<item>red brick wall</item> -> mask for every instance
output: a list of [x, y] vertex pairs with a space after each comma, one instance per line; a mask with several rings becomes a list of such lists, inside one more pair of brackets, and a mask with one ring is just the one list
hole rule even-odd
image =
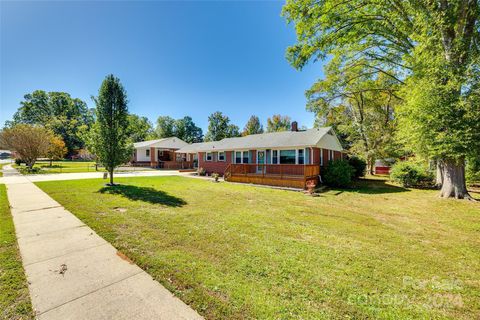
[[313, 161], [312, 164], [320, 164], [320, 148], [311, 148], [313, 149], [313, 153], [312, 151], [313, 156], [312, 161]]
[[213, 161], [204, 161], [205, 157], [205, 153], [203, 152], [199, 153], [198, 166], [200, 168], [204, 168], [208, 174], [217, 173], [223, 175], [227, 167], [231, 162], [232, 158], [232, 151], [226, 151], [225, 154], [225, 161], [218, 161], [217, 157], [219, 153], [214, 153]]
[[339, 151], [334, 151], [334, 160], [338, 160], [341, 159], [341, 152]]

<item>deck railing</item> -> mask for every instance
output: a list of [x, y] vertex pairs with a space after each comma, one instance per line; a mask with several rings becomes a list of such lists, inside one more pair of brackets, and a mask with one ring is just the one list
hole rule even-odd
[[226, 177], [242, 175], [246, 176], [251, 175], [266, 177], [267, 176], [272, 176], [289, 179], [294, 178], [304, 178], [315, 177], [319, 175], [320, 169], [318, 165], [283, 164], [230, 164], [227, 168], [225, 172]]

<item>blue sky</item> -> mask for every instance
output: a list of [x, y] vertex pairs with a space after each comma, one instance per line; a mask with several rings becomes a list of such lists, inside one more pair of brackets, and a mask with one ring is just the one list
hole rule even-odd
[[190, 115], [196, 124], [206, 131], [208, 115], [217, 110], [224, 112], [241, 129], [252, 113], [258, 115], [265, 126], [266, 118], [276, 113], [289, 115], [301, 125], [312, 126], [314, 115], [305, 110], [305, 91], [322, 73], [321, 64], [311, 64], [301, 71], [293, 69], [285, 59], [285, 49], [296, 41], [294, 30], [280, 15], [283, 2], [252, 1], [130, 2], [107, 1], [103, 2], [84, 1], [80, 2], [0, 2], [1, 15], [0, 36], [0, 125], [12, 117], [24, 95], [36, 89], [67, 92], [85, 101], [92, 108], [91, 95], [96, 95], [105, 75], [112, 73], [121, 79], [128, 93], [130, 112], [146, 116], [153, 122], [161, 115], [168, 115], [174, 118]]

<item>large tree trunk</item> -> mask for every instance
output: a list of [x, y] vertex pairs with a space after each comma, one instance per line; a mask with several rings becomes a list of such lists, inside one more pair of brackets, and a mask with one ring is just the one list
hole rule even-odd
[[440, 168], [443, 179], [442, 187], [440, 193], [440, 197], [447, 198], [466, 199], [470, 200], [474, 200], [469, 194], [466, 187], [465, 176], [465, 165], [463, 161], [460, 162], [452, 160], [440, 160]]
[[443, 169], [442, 162], [438, 160], [436, 162], [436, 181], [435, 185], [438, 189], [442, 188], [443, 182]]

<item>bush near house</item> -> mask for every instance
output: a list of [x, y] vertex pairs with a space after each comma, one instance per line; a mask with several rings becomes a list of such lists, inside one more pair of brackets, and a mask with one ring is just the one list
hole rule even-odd
[[353, 156], [348, 159], [348, 163], [353, 167], [354, 171], [353, 175], [355, 178], [359, 178], [365, 176], [366, 172], [367, 165], [366, 161], [356, 156]]
[[410, 162], [398, 162], [392, 166], [390, 173], [391, 180], [400, 184], [405, 187], [412, 187], [424, 185], [432, 182], [433, 178], [431, 173], [425, 168], [422, 165]]
[[324, 172], [322, 177], [325, 184], [334, 187], [345, 187], [349, 186], [354, 176], [355, 169], [351, 166], [347, 160], [340, 159], [336, 160], [330, 162], [328, 166], [324, 170]]

